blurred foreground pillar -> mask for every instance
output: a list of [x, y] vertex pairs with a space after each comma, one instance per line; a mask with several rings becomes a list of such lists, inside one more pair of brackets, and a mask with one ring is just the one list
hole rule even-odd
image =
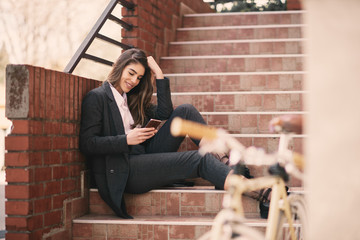
[[303, 5], [307, 12], [305, 20], [307, 25], [305, 34], [308, 40], [306, 44], [306, 51], [309, 55], [306, 68], [308, 72], [306, 83], [309, 94], [306, 100], [306, 107], [309, 112], [306, 128], [309, 135], [306, 147], [308, 169], [306, 182], [309, 192], [310, 214], [310, 230], [309, 239], [360, 239], [360, 207], [359, 203], [360, 195], [360, 48], [360, 1], [356, 0], [305, 0]]

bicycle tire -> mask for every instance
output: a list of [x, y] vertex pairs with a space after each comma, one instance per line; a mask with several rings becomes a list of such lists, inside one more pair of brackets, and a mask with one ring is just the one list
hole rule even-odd
[[[298, 240], [302, 240], [306, 239], [306, 231], [308, 230], [307, 207], [305, 200], [303, 195], [297, 194], [289, 194], [288, 199], [291, 210], [291, 215], [293, 222], [295, 231], [296, 239]], [[285, 214], [282, 210], [279, 217], [279, 222], [277, 232], [277, 239], [286, 240], [291, 239], [289, 228]]]
[[257, 240], [264, 240], [264, 235], [260, 232], [244, 223], [244, 218], [238, 216], [232, 211], [228, 209], [223, 209], [217, 216], [214, 221], [212, 229], [201, 236], [198, 240]]
[[[241, 225], [233, 227], [234, 237], [228, 238], [224, 238], [222, 235], [220, 239], [215, 239], [218, 240], [264, 240], [264, 235], [248, 226]], [[202, 235], [198, 240], [214, 240], [211, 230]]]

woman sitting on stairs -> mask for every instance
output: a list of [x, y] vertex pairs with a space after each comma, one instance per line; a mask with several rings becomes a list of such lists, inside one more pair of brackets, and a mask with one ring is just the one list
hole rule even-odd
[[[147, 57], [143, 51], [135, 48], [124, 51], [114, 64], [108, 77], [101, 86], [91, 91], [83, 98], [80, 134], [80, 149], [86, 156], [91, 168], [92, 174], [101, 197], [120, 218], [132, 218], [126, 211], [124, 199], [124, 193], [145, 193], [153, 189], [172, 184], [185, 179], [201, 177], [211, 182], [218, 189], [223, 189], [231, 168], [222, 162], [212, 154], [201, 155], [196, 151], [177, 152], [184, 137], [173, 137], [170, 133], [170, 126], [172, 119], [178, 116], [185, 119], [205, 124], [204, 120], [198, 111], [190, 104], [179, 105], [174, 111], [171, 99], [169, 79], [165, 78], [161, 69], [151, 56]], [[144, 127], [150, 119], [168, 120], [159, 130]], [[157, 96], [157, 105], [151, 104], [154, 80], [156, 82]], [[200, 141], [193, 139], [194, 144], [199, 145]]]

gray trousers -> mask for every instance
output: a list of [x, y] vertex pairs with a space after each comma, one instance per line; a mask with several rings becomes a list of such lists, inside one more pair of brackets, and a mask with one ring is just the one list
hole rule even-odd
[[[130, 171], [126, 187], [125, 192], [130, 193], [144, 193], [156, 188], [168, 185], [184, 179], [201, 177], [211, 182], [218, 189], [223, 189], [225, 180], [231, 169], [226, 165], [221, 162], [211, 154], [207, 154], [203, 157], [197, 151], [177, 152], [180, 145], [185, 137], [173, 137], [170, 132], [170, 126], [173, 119], [178, 116], [182, 118], [200, 123], [205, 124], [204, 120], [196, 108], [188, 104], [184, 104], [176, 108], [169, 119], [159, 130], [157, 134], [142, 145], [137, 145], [129, 156], [130, 167]], [[200, 141], [193, 139], [194, 143], [198, 145]]]

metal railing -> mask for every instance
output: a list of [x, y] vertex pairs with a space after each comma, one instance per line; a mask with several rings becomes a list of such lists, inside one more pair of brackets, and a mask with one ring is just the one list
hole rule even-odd
[[82, 43], [74, 55], [65, 68], [64, 72], [68, 73], [72, 73], [82, 58], [88, 59], [100, 63], [111, 66], [114, 63], [107, 60], [87, 53], [86, 52], [94, 40], [96, 38], [100, 39], [104, 41], [115, 45], [125, 50], [134, 47], [131, 45], [127, 45], [116, 40], [101, 34], [99, 32], [107, 20], [110, 20], [120, 25], [125, 29], [129, 31], [133, 30], [133, 25], [122, 20], [112, 14], [113, 11], [117, 4], [120, 4], [125, 7], [129, 10], [133, 10], [135, 8], [135, 4], [131, 2], [124, 0], [111, 0], [96, 23]]

